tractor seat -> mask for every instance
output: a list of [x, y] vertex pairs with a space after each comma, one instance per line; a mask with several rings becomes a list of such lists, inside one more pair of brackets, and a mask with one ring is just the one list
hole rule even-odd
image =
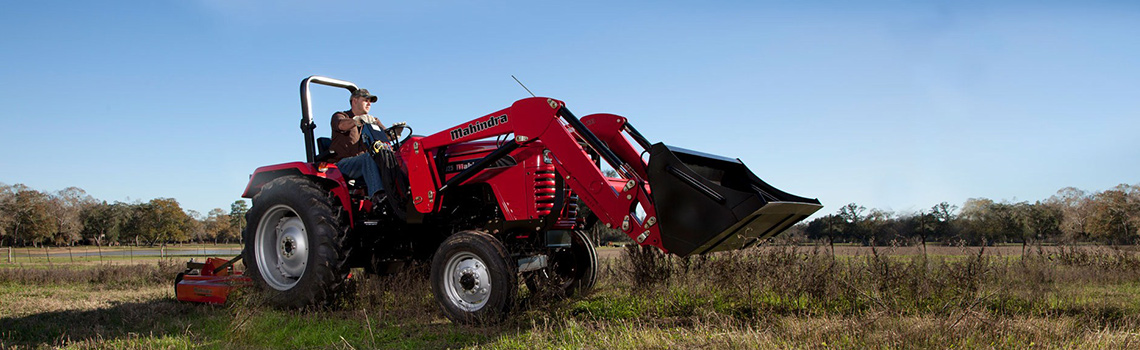
[[327, 137], [321, 137], [317, 139], [317, 154], [314, 159], [317, 162], [325, 162], [335, 156], [335, 152], [333, 152], [329, 149], [331, 144], [331, 139]]
[[[335, 157], [336, 153], [330, 150], [331, 139], [327, 137], [317, 138], [317, 155], [313, 158], [317, 162], [328, 162], [331, 158]], [[352, 178], [345, 178], [346, 185], [347, 185], [350, 192], [354, 192], [354, 190], [359, 189], [363, 192], [366, 188], [362, 179]]]
[[[330, 150], [331, 142], [331, 138], [325, 137], [317, 138], [317, 155], [313, 158], [317, 162], [328, 162], [331, 158], [335, 157], [336, 153]], [[352, 197], [359, 199], [366, 197], [367, 187], [362, 178], [352, 178], [346, 177], [344, 178], [348, 191]]]

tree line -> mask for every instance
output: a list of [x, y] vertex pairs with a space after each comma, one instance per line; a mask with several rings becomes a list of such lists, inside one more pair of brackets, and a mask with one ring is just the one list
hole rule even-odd
[[793, 228], [783, 238], [819, 240], [829, 244], [839, 242], [871, 245], [945, 243], [964, 243], [970, 245], [982, 245], [1000, 243], [1058, 243], [1091, 242], [1107, 244], [1140, 244], [1140, 185], [1122, 184], [1104, 191], [1091, 193], [1072, 187], [1063, 188], [1049, 198], [1032, 202], [996, 201], [984, 198], [971, 198], [960, 206], [943, 202], [915, 213], [896, 213], [879, 209], [869, 209], [855, 203], [844, 205], [835, 213], [817, 218]]
[[[833, 214], [822, 216], [796, 226], [783, 235], [784, 239], [872, 245], [944, 243], [963, 243], [971, 245], [1002, 243], [1067, 242], [1092, 242], [1110, 244], [1140, 244], [1140, 185], [1122, 184], [1104, 191], [1091, 193], [1072, 187], [1063, 188], [1049, 198], [1032, 202], [996, 201], [984, 198], [971, 198], [960, 206], [943, 202], [918, 212], [900, 213], [866, 207], [853, 203], [842, 206]], [[0, 245], [14, 246], [67, 245], [84, 244], [101, 245], [197, 242], [227, 243], [240, 241], [248, 205], [244, 199], [232, 203], [228, 212], [221, 208], [214, 208], [204, 215], [194, 210], [184, 210], [174, 198], [158, 198], [130, 203], [99, 201], [75, 186], [55, 192], [40, 192], [21, 184], [11, 185], [0, 183]]]
[[0, 245], [15, 246], [39, 246], [43, 245], [68, 246], [79, 244], [101, 245], [140, 244], [152, 245], [169, 243], [198, 242], [226, 243], [240, 241], [241, 232], [245, 226], [245, 213], [249, 210], [246, 200], [236, 200], [227, 211], [221, 208], [212, 209], [204, 215], [194, 210], [184, 210], [174, 198], [156, 198], [146, 202], [137, 201], [132, 203], [100, 201], [94, 198], [78, 187], [70, 187], [54, 192], [41, 192], [21, 184], [9, 185], [0, 182]]

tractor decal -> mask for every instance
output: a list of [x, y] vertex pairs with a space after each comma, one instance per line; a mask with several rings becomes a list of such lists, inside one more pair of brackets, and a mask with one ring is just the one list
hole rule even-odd
[[[448, 174], [455, 173], [465, 170], [477, 162], [480, 159], [472, 159], [469, 160], [447, 163], [444, 168], [444, 172]], [[486, 169], [502, 168], [517, 165], [517, 161], [511, 156], [505, 156], [505, 157], [489, 165]]]
[[484, 121], [474, 123], [470, 124], [465, 127], [461, 127], [450, 131], [451, 140], [456, 140], [463, 137], [500, 125], [508, 122], [508, 116], [505, 114], [498, 116], [493, 116]]

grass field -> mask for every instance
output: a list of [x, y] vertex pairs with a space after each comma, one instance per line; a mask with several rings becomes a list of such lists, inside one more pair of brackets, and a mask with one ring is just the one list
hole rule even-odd
[[254, 293], [238, 295], [231, 304], [221, 307], [178, 303], [172, 299], [172, 276], [181, 269], [175, 259], [155, 259], [142, 264], [56, 263], [45, 265], [0, 264], [0, 348], [68, 347], [73, 348], [482, 348], [509, 349], [552, 348], [638, 349], [671, 348], [807, 348], [811, 349], [888, 348], [1071, 348], [1140, 349], [1140, 254], [1127, 250], [1098, 247], [1064, 247], [1019, 255], [992, 254], [992, 250], [960, 249], [926, 256], [889, 249], [840, 251], [834, 257], [823, 247], [765, 247], [746, 251], [683, 259], [636, 251], [602, 250], [603, 262], [599, 284], [593, 293], [568, 300], [523, 296], [514, 314], [505, 323], [485, 328], [450, 324], [435, 306], [423, 267], [393, 277], [355, 277], [352, 296], [333, 309], [297, 311], [278, 310], [261, 304]]

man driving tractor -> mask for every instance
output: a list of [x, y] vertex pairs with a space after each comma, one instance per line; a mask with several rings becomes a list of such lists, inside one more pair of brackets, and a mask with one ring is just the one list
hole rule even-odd
[[[375, 161], [367, 152], [367, 148], [370, 143], [362, 134], [362, 128], [369, 125], [375, 125], [382, 130], [386, 129], [378, 119], [368, 114], [373, 103], [377, 101], [378, 97], [369, 93], [368, 89], [357, 89], [350, 96], [350, 110], [335, 112], [331, 119], [331, 125], [332, 131], [330, 149], [335, 154], [328, 162], [335, 163], [337, 167], [346, 178], [352, 178], [363, 179], [368, 189], [368, 194], [375, 204], [377, 201], [376, 194], [384, 189], [379, 169]], [[397, 127], [404, 123], [397, 123]]]

